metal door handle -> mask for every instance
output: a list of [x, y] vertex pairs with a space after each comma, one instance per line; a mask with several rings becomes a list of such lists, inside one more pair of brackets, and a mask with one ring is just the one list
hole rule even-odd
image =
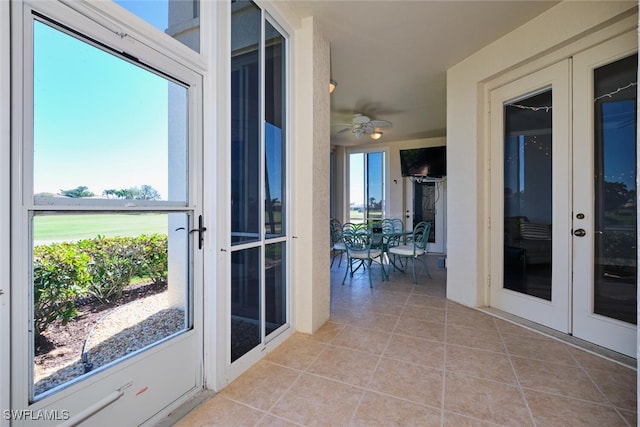
[[204, 239], [204, 233], [207, 229], [208, 228], [204, 227], [202, 215], [199, 215], [198, 222], [198, 228], [193, 229], [189, 231], [190, 234], [196, 232], [198, 233], [198, 248], [202, 250]]
[[578, 237], [584, 237], [586, 235], [586, 231], [583, 229], [576, 229], [573, 234]]

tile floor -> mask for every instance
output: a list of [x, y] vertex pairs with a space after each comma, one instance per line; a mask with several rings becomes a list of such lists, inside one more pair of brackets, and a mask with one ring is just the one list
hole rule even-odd
[[365, 275], [359, 272], [341, 286], [344, 269], [334, 265], [332, 273], [331, 318], [315, 335], [296, 334], [214, 397], [204, 402], [179, 422], [178, 426], [315, 426], [338, 425], [361, 426], [599, 426], [637, 426], [635, 370], [485, 313], [445, 300], [446, 271], [437, 268], [435, 256], [429, 258], [432, 280], [421, 274], [417, 285], [413, 285], [410, 274], [392, 273], [388, 282], [381, 282], [379, 270], [374, 267], [374, 288], [370, 289]]

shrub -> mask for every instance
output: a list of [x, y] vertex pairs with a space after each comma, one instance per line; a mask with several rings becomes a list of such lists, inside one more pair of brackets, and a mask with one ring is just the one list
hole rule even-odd
[[34, 247], [33, 255], [34, 271], [34, 329], [37, 337], [41, 334], [51, 322], [60, 319], [64, 325], [78, 314], [74, 301], [85, 294], [92, 278], [88, 271], [88, 266], [90, 259], [88, 255], [80, 251], [77, 245], [70, 243], [59, 243]]
[[153, 235], [141, 235], [135, 239], [137, 258], [135, 276], [149, 278], [153, 283], [158, 285], [166, 283], [168, 267], [168, 239], [166, 235], [155, 234]]
[[110, 303], [116, 301], [134, 276], [150, 279], [154, 284], [166, 284], [167, 270], [167, 236], [158, 234], [133, 237], [101, 237], [70, 243], [58, 243], [36, 246], [33, 251], [34, 309], [34, 327], [38, 337], [51, 322], [60, 319], [65, 324], [77, 315], [76, 302], [78, 298], [88, 295], [103, 303]]
[[103, 303], [110, 303], [121, 297], [124, 289], [129, 283], [135, 269], [136, 254], [131, 238], [119, 237], [107, 238], [99, 236], [98, 238], [78, 242], [81, 251], [88, 254], [91, 260], [88, 266], [88, 271], [92, 278], [87, 290], [88, 294]]

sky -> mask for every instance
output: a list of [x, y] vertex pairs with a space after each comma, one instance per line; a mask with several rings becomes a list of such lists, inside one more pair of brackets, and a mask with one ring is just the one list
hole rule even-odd
[[58, 192], [84, 185], [99, 196], [106, 189], [120, 189], [144, 185], [150, 185], [167, 197], [168, 129], [168, 85], [176, 85], [159, 76], [36, 21], [34, 31], [34, 192]]

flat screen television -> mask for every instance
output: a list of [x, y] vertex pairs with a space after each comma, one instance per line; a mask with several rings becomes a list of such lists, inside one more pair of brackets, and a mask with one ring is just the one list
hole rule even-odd
[[411, 149], [400, 150], [400, 154], [401, 172], [403, 177], [416, 176], [436, 178], [441, 178], [446, 176], [446, 146], [438, 146], [436, 147], [430, 147]]

